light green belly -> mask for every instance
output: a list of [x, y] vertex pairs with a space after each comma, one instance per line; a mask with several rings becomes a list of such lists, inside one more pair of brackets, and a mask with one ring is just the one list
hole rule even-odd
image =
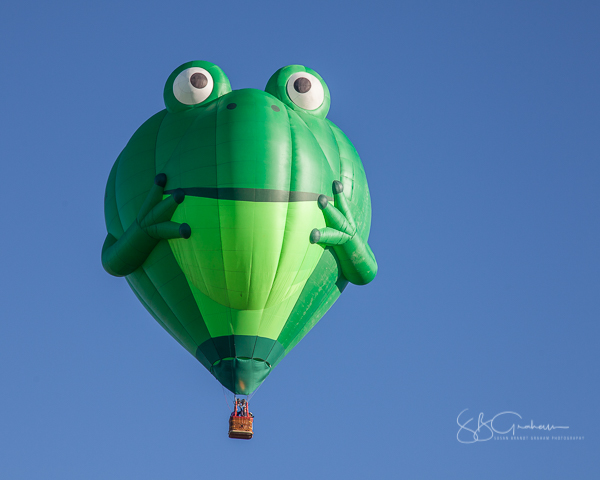
[[325, 227], [324, 218], [315, 201], [289, 202], [254, 202], [214, 199], [188, 196], [178, 208], [171, 220], [191, 225], [192, 236], [187, 240], [178, 239], [169, 241], [175, 256], [191, 287], [205, 322], [213, 336], [228, 335], [256, 335], [275, 338], [281, 330], [308, 278], [316, 266], [323, 251], [322, 247], [309, 243], [311, 229]]

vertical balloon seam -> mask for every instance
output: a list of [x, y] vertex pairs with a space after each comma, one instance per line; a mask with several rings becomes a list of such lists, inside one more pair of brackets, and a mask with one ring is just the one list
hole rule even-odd
[[[290, 174], [289, 178], [291, 183], [293, 159], [293, 149], [292, 147], [293, 143], [289, 118], [289, 112], [288, 114], [288, 126], [290, 145], [290, 154], [291, 160], [288, 156], [288, 162]], [[269, 369], [269, 373], [265, 377], [269, 375], [272, 370], [272, 365], [267, 360], [278, 342], [274, 339], [268, 351], [262, 360], [266, 364]], [[266, 313], [264, 308], [262, 311], [257, 330], [257, 334], [252, 355], [253, 360], [255, 357], [255, 353], [258, 342], [258, 338], [263, 321]], [[278, 263], [278, 267], [271, 286], [271, 293], [279, 268], [279, 262]], [[287, 225], [287, 216], [289, 209], [289, 202], [286, 208], [286, 221], [285, 225]], [[257, 366], [253, 361], [252, 364], [252, 370], [255, 371]], [[284, 237], [282, 240], [282, 248], [285, 241], [285, 226], [284, 228]], [[269, 302], [270, 294], [267, 299], [265, 307]], [[282, 249], [279, 256], [279, 261], [281, 260]], [[289, 192], [291, 185], [287, 187]]]
[[[198, 266], [203, 264], [202, 263], [197, 255], [196, 249], [191, 249], [192, 254]], [[203, 269], [199, 267], [198, 272], [208, 292], [208, 283], [204, 277], [202, 270]], [[202, 117], [197, 117], [188, 128], [188, 130], [193, 127], [194, 123], [196, 123]], [[187, 212], [187, 206], [185, 201], [177, 208], [184, 208]], [[210, 334], [210, 330], [203, 318], [204, 323]], [[188, 284], [192, 281], [186, 277]], [[183, 137], [180, 141], [180, 144], [183, 140]], [[216, 137], [215, 139], [215, 147], [216, 145]], [[200, 233], [196, 232], [196, 236]], [[179, 143], [177, 147], [179, 149]], [[165, 165], [166, 166], [168, 162], [166, 162]], [[192, 236], [194, 233], [192, 231]], [[200, 311], [200, 307], [199, 308]]]
[[[317, 265], [314, 266], [311, 273], [305, 282], [302, 291], [305, 288], [309, 278], [314, 272], [321, 258], [323, 252], [322, 251], [319, 257], [319, 261], [317, 261]], [[309, 253], [310, 247], [310, 243], [306, 250], [302, 261], [299, 266], [303, 265], [306, 258]], [[309, 128], [309, 130], [316, 142], [320, 147], [320, 145], [313, 133]], [[299, 270], [294, 278], [293, 285], [295, 284], [294, 282], [298, 277], [300, 270]], [[291, 118], [288, 114], [290, 125], [290, 135], [292, 130], [291, 125]], [[308, 129], [308, 126], [300, 116], [298, 116], [304, 124]], [[302, 292], [301, 291], [294, 305], [295, 306], [299, 299]], [[280, 334], [283, 329], [285, 325], [285, 323], [279, 333]], [[327, 158], [324, 151], [323, 153], [324, 157]], [[293, 312], [294, 307], [292, 307]], [[308, 235], [307, 240], [308, 242]], [[321, 150], [322, 152], [322, 147]], [[319, 193], [321, 192], [316, 192]]]
[[[327, 294], [323, 295], [322, 299], [314, 310], [312, 314], [298, 331], [297, 335], [294, 335], [289, 343], [288, 347], [291, 347], [289, 351], [303, 338], [308, 334], [308, 330], [303, 336], [302, 334], [304, 329], [309, 322], [316, 314], [321, 308], [325, 304], [329, 301], [331, 295], [333, 290], [337, 287], [337, 281], [330, 285]], [[319, 322], [323, 315], [320, 315], [315, 321], [313, 325], [309, 331]], [[340, 271], [338, 275], [338, 281], [340, 276], [343, 278], [343, 273]], [[302, 335], [298, 341], [295, 339]], [[332, 252], [335, 256], [335, 252]]]
[[265, 303], [265, 308], [263, 308], [263, 313], [259, 321], [259, 327], [257, 333], [260, 331], [260, 327], [264, 319], [264, 311], [267, 307], [273, 294], [273, 288], [278, 277], [279, 272], [281, 267], [281, 262], [286, 235], [286, 229], [288, 221], [289, 207], [290, 203], [287, 201], [285, 209], [286, 215], [285, 213], [284, 231], [282, 240], [282, 244], [278, 256], [277, 267], [270, 286], [269, 294]]
[[[193, 255], [198, 265], [201, 265], [200, 259], [198, 258], [197, 253], [195, 249], [191, 249]], [[202, 317], [204, 323], [206, 328], [207, 328], [209, 335], [209, 336], [212, 340], [213, 337], [209, 327], [207, 323], [204, 319], [204, 317]], [[190, 281], [186, 276], [186, 280], [189, 286]], [[201, 314], [200, 306], [197, 306]], [[200, 270], [200, 274], [202, 277], [202, 273]], [[213, 345], [217, 348], [213, 341]], [[206, 280], [205, 282], [204, 280], [205, 284], [207, 284]], [[194, 298], [195, 300], [195, 295]]]
[[[285, 241], [290, 202], [288, 197], [286, 204], [286, 211], [281, 249], [280, 249], [276, 272], [269, 290], [269, 295], [265, 303], [265, 308], [269, 303], [273, 291], [273, 287], [278, 274]], [[294, 159], [293, 146], [293, 137], [288, 109], [286, 109], [288, 116], [288, 126], [290, 145], [290, 149], [288, 152], [287, 164], [289, 173], [289, 179], [287, 187], [288, 193], [291, 189], [291, 185], [293, 170]], [[264, 316], [261, 316], [261, 320], [259, 324], [258, 332], [260, 328]]]
[[[288, 324], [288, 322], [292, 321], [292, 313], [294, 313], [294, 310], [296, 306], [300, 300], [303, 292], [304, 294], [304, 289], [308, 288], [307, 285], [308, 285], [308, 281], [307, 281], [297, 300], [292, 309], [292, 311], [290, 315], [284, 324], [278, 336], [277, 341], [277, 342], [281, 343], [280, 340], [282, 332], [283, 332]], [[286, 356], [288, 352], [286, 352], [287, 348], [286, 346], [282, 344], [284, 348], [284, 354], [282, 357]], [[297, 322], [299, 323], [303, 320], [305, 320], [303, 314], [303, 318]], [[279, 364], [279, 359], [275, 362]]]
[[[155, 291], [150, 300], [155, 296], [159, 296], [163, 301], [175, 320], [176, 320], [192, 341], [192, 345], [196, 345], [196, 351], [198, 347], [198, 342], [190, 332], [184, 323], [175, 312], [173, 307], [167, 299], [163, 297], [160, 292], [160, 288], [170, 282], [166, 282], [162, 285], [157, 285], [151, 278], [147, 270], [147, 258], [140, 267], [143, 273], [154, 287]], [[157, 141], [158, 135], [155, 135], [155, 141], [153, 150], [154, 162], [154, 172], [153, 176], [155, 177], [157, 173], [157, 164], [158, 160], [157, 151]], [[166, 249], [165, 251], [170, 255], [174, 257], [172, 249], [167, 240], [160, 240], [165, 245]], [[156, 131], [159, 132], [166, 117], [166, 113], [161, 119]], [[198, 310], [199, 315], [202, 318], [200, 311]], [[177, 276], [170, 280], [173, 281]], [[175, 258], [172, 259], [176, 262]]]
[[[299, 262], [300, 267], [303, 265], [305, 260], [309, 253], [311, 246], [309, 245], [306, 249], [304, 255], [304, 256], [301, 262]], [[295, 282], [302, 270], [298, 270], [292, 282], [292, 284], [288, 290], [288, 294], [290, 292], [289, 291], [293, 285], [298, 285]], [[304, 283], [303, 290], [305, 287], [307, 282], [310, 277], [310, 274], [309, 276]], [[312, 274], [316, 268], [316, 264], [311, 272], [311, 276]], [[320, 257], [319, 255], [319, 260], [322, 255], [322, 251]], [[298, 299], [300, 295], [301, 294], [299, 294]], [[318, 266], [318, 261], [317, 264]], [[292, 309], [293, 311], [293, 306]]]
[[338, 170], [339, 174], [339, 180], [342, 181], [342, 171], [343, 167], [342, 165], [341, 150], [336, 136], [335, 133], [328, 122], [326, 118], [324, 124], [329, 128], [329, 129], [332, 134], [337, 150], [338, 154], [339, 164]]
[[[158, 114], [155, 114], [149, 119], [136, 131], [119, 156], [117, 160], [123, 158], [127, 159], [127, 156], [121, 157], [126, 151], [129, 155], [130, 161], [118, 161], [117, 168], [115, 174], [115, 203], [119, 220], [124, 231], [126, 230], [124, 226], [125, 222], [122, 216], [122, 212], [123, 208], [137, 198], [143, 195], [147, 195], [147, 191], [137, 195], [136, 197], [129, 198], [125, 203], [119, 206], [119, 193], [120, 189], [117, 187], [119, 183], [122, 170], [127, 163], [137, 164], [136, 159], [137, 155], [133, 156], [128, 150], [133, 150], [134, 148], [133, 144], [139, 142], [139, 139], [136, 134], [142, 135], [142, 128], [143, 130], [143, 136], [147, 135], [146, 130], [153, 127], [158, 131], [160, 126], [160, 124], [155, 127], [152, 125], [151, 121], [155, 119]], [[128, 180], [132, 177], [139, 177], [139, 171], [127, 178], [124, 180]], [[137, 220], [135, 215], [129, 226]]]
[[[253, 251], [254, 244], [255, 226], [253, 221], [252, 224], [253, 226], [251, 239], [250, 258], [250, 263], [248, 269], [249, 280], [246, 286], [246, 293], [249, 302], [250, 296], [250, 286], [252, 275], [252, 268], [254, 261], [254, 249]], [[253, 204], [252, 212], [253, 220], [256, 215], [256, 206], [257, 205]], [[264, 308], [261, 314], [261, 319], [264, 314]], [[256, 333], [258, 334], [258, 330]], [[256, 345], [256, 340], [255, 343]], [[254, 347], [253, 350], [254, 352]]]
[[[293, 174], [293, 166], [294, 160], [293, 153], [294, 151], [293, 146], [294, 142], [293, 125], [292, 115], [289, 109], [285, 108], [288, 115], [288, 123], [290, 135], [291, 152], [292, 160], [290, 164], [290, 170]], [[320, 145], [314, 134], [300, 114], [294, 111], [295, 116], [294, 118], [300, 121], [306, 128], [313, 137], [318, 146]], [[290, 316], [294, 309], [295, 306], [299, 300], [303, 290], [305, 289], [308, 282], [308, 278], [303, 288], [290, 312]], [[289, 316], [288, 318], [279, 331], [278, 337], [275, 342], [279, 343], [279, 337], [281, 333], [290, 319]], [[276, 360], [276, 364], [288, 353], [284, 351], [282, 357]], [[275, 347], [275, 343], [274, 343], [270, 351], [269, 356]], [[308, 253], [308, 249], [305, 253], [304, 260]], [[311, 274], [312, 275], [316, 269], [316, 265]], [[291, 181], [291, 175], [290, 173], [290, 183]], [[289, 189], [291, 189], [291, 184]], [[299, 275], [297, 274], [295, 278]]]
[[145, 308], [163, 329], [167, 331], [183, 348], [187, 350], [184, 345], [180, 340], [177, 335], [172, 332], [168, 326], [161, 321], [159, 316], [154, 313], [152, 308], [148, 304], [136, 291], [132, 285], [128, 275], [125, 278], [128, 284], [136, 296]]
[[[290, 315], [284, 324], [278, 336], [277, 341], [283, 345], [281, 337], [289, 323], [293, 321], [292, 318], [295, 318], [294, 312], [299, 303], [303, 297], [306, 289], [309, 288], [309, 283], [311, 283], [311, 278], [316, 275], [319, 270], [320, 263], [323, 261], [323, 257], [321, 257], [317, 265], [307, 280], [294, 305], [292, 308]], [[284, 349], [286, 348], [284, 345]]]
[[[208, 283], [204, 277], [202, 269], [203, 268], [199, 268], [197, 273], [198, 273], [208, 292]], [[191, 249], [192, 255], [193, 255], [197, 265], [202, 265], [202, 264], [196, 253], [196, 249]], [[183, 204], [178, 207], [179, 208], [183, 208], [187, 213], [187, 205], [185, 201], [184, 200]], [[200, 117], [198, 117], [190, 126], [188, 129], [192, 127], [194, 123], [196, 123]], [[188, 283], [188, 285], [191, 281], [192, 280], [188, 280], [186, 276]], [[208, 324], [207, 326], [205, 321], [205, 324], [208, 330]], [[200, 233], [196, 232], [196, 236]], [[193, 236], [194, 232], [192, 232]]]
[[[215, 184], [218, 189], [219, 185], [218, 171], [219, 159], [219, 155], [218, 151], [219, 147], [217, 136], [219, 121], [219, 108], [222, 102], [222, 97], [219, 97], [215, 103], [215, 150]], [[231, 305], [232, 303], [229, 294], [228, 282], [227, 277], [224, 272], [223, 277], [225, 284], [225, 289], [227, 293], [227, 298], [229, 305], [225, 311], [228, 318], [229, 328], [233, 340], [233, 349], [235, 353], [235, 344], [233, 322], [233, 316], [231, 310]], [[221, 212], [221, 199], [217, 198], [217, 215], [219, 219], [219, 240], [222, 264], [223, 266], [223, 270], [225, 273], [225, 258], [223, 252], [223, 238], [221, 232], [222, 221]]]
[[[216, 102], [215, 115], [215, 141], [214, 139], [215, 147], [215, 185], [218, 189], [219, 183], [218, 176], [219, 154], [219, 147], [217, 135], [219, 122], [218, 123], [219, 115], [219, 109], [221, 102], [221, 98], [218, 98]], [[226, 314], [228, 318], [229, 327], [233, 344], [233, 352], [235, 355], [235, 340], [233, 328], [233, 318], [229, 309], [226, 309]], [[225, 269], [225, 261], [222, 247], [223, 243], [221, 232], [221, 228], [219, 228], [219, 241], [223, 270]], [[220, 199], [217, 198], [217, 216], [219, 220], [219, 227], [222, 225], [221, 216], [221, 208]], [[223, 277], [227, 294], [228, 302], [231, 306], [231, 300], [227, 286], [227, 277], [224, 272]], [[235, 389], [235, 369], [231, 368], [231, 386]], [[210, 373], [213, 373], [214, 366], [222, 360], [221, 358], [220, 360], [214, 363]], [[235, 359], [233, 362], [235, 366]]]
[[[221, 99], [217, 97], [215, 104], [216, 104], [215, 113], [215, 129], [214, 133], [215, 155], [215, 185], [218, 190], [219, 182], [218, 178], [219, 152], [219, 145], [217, 136], [218, 134], [218, 126], [219, 110]], [[216, 204], [217, 210], [217, 217], [219, 220], [219, 244], [221, 247], [219, 250], [221, 253], [221, 260], [224, 271], [225, 263], [222, 249], [221, 221], [221, 204], [217, 194]], [[222, 276], [225, 283], [225, 290], [227, 290], [227, 280], [225, 275]], [[210, 299], [211, 293], [207, 283], [207, 292]], [[233, 335], [231, 320], [229, 320], [229, 324], [231, 333]], [[228, 303], [232, 303], [231, 302], [227, 294]], [[216, 296], [214, 292], [212, 292], [212, 297]]]
[[[160, 291], [161, 287], [177, 279], [179, 275], [159, 286], [155, 284], [151, 279], [151, 281], [155, 286], [156, 292], [153, 296], [158, 296], [163, 299], [165, 304], [173, 315], [173, 316], [181, 326], [183, 330], [187, 333], [190, 338], [195, 345], [197, 350], [198, 346], [201, 344], [190, 331], [187, 326], [187, 322], [184, 322], [176, 312], [175, 308], [178, 304], [173, 304], [166, 299], [164, 297]], [[150, 278], [147, 272], [146, 268], [142, 267], [145, 274]], [[201, 319], [203, 320], [201, 313], [198, 308], [198, 313]], [[181, 274], [184, 278], [185, 280], [185, 275]], [[169, 248], [170, 251], [170, 245]], [[187, 278], [186, 281], [187, 284]], [[191, 295], [191, 289], [190, 292]]]
[[[320, 144], [318, 140], [302, 116], [296, 112], [293, 112], [297, 115], [296, 116], [302, 123], [307, 129], [315, 140], [316, 144], [320, 146]], [[296, 302], [292, 308], [290, 314], [290, 316], [298, 302], [302, 293], [306, 287], [306, 286], [308, 282], [308, 278], [304, 285], [302, 290], [298, 296]], [[293, 140], [292, 127], [292, 123], [291, 114], [290, 116], [288, 112], [289, 123], [290, 125], [290, 134]], [[322, 252], [318, 263], [317, 264], [313, 269], [309, 278], [314, 274], [320, 261], [323, 254]], [[287, 323], [287, 320], [282, 327], [279, 332], [277, 341], [279, 340], [279, 336], [280, 336]], [[305, 324], [306, 323], [310, 320], [310, 316], [308, 319], [303, 319]], [[305, 258], [308, 253], [308, 249], [306, 250], [304, 258]], [[324, 157], [327, 158], [324, 151], [323, 153]], [[283, 356], [288, 355], [286, 354], [290, 352], [286, 352]], [[280, 358], [277, 362], [278, 364], [281, 359]], [[290, 319], [290, 317], [288, 317], [288, 322]], [[295, 278], [297, 278], [297, 274]], [[323, 250], [325, 250], [324, 247]]]
[[[150, 298], [151, 303], [155, 296], [162, 299], [169, 312], [172, 314], [173, 319], [181, 325], [183, 331], [187, 334], [191, 341], [192, 345], [197, 344], [197, 342], [181, 322], [168, 303], [160, 294], [154, 283], [148, 276], [144, 269], [140, 267], [141, 272], [147, 278], [149, 283], [154, 287], [155, 291]], [[189, 351], [185, 346], [176, 331], [172, 330], [169, 326], [160, 320], [157, 322], [184, 348]], [[155, 319], [159, 319], [160, 317], [149, 304], [143, 300], [141, 303], [146, 307], [146, 309]], [[131, 288], [131, 282], [126, 278]], [[134, 292], [136, 291], [132, 288]]]
[[[298, 322], [298, 325], [302, 325], [298, 330], [298, 332], [292, 337], [288, 343], [288, 345], [284, 347], [286, 351], [283, 356], [287, 355], [292, 348], [289, 348], [289, 346], [294, 344], [295, 339], [301, 334], [306, 324], [311, 320], [314, 315], [329, 298], [334, 287], [338, 285], [336, 281], [329, 286], [328, 293], [326, 293], [321, 301], [316, 308], [312, 309], [308, 309], [306, 313], [312, 310], [312, 313], [308, 317], [308, 318], [304, 320], [304, 323]], [[288, 322], [287, 321], [279, 335], [278, 342], [286, 326]], [[319, 265], [317, 266], [311, 275], [311, 277], [318, 271]], [[336, 254], [328, 247], [323, 250], [330, 250], [334, 256]], [[341, 274], [342, 275], [338, 267], [338, 280]], [[304, 288], [309, 288], [308, 287], [308, 280]], [[297, 301], [298, 302], [304, 290], [303, 291], [299, 297]], [[322, 256], [319, 264], [324, 257]], [[318, 323], [318, 319], [314, 324]], [[298, 304], [296, 303], [294, 307]], [[292, 313], [294, 310], [292, 308]], [[309, 279], [310, 281], [310, 276]]]
[[[211, 342], [216, 352], [218, 352], [216, 342], [215, 344], [214, 338], [207, 323], [203, 317], [203, 321], [208, 331]], [[215, 134], [214, 138], [215, 150], [215, 160], [217, 157], [217, 147], [218, 149], [217, 140], [217, 118], [216, 114], [214, 119], [215, 125]], [[197, 254], [196, 249], [192, 249], [192, 252], [196, 261], [198, 265], [202, 264]], [[208, 293], [208, 282], [204, 279], [204, 275], [202, 273], [202, 269], [198, 269], [200, 270], [200, 274], [205, 285]], [[216, 99], [215, 106], [215, 111], [219, 112], [218, 111], [219, 103], [221, 101], [220, 97]], [[218, 185], [217, 178], [217, 166], [215, 161], [215, 179], [216, 185]], [[211, 366], [210, 371], [212, 375], [212, 369], [217, 362], [215, 361]], [[219, 207], [218, 201], [220, 200], [216, 199], [217, 208], [217, 212]], [[197, 307], [201, 313], [200, 306]], [[219, 238], [221, 238], [220, 233], [219, 229]], [[188, 279], [188, 284], [190, 281]]]
[[[190, 332], [184, 323], [175, 313], [172, 306], [168, 303], [166, 299], [163, 299], [166, 305], [172, 313], [174, 318], [178, 321], [182, 328], [188, 335], [194, 344], [196, 344], [196, 352], [200, 344]], [[158, 163], [158, 155], [157, 151], [158, 135], [155, 136], [154, 151], [154, 174], [157, 175]], [[141, 268], [152, 284], [153, 284], [156, 291], [155, 295], [160, 295], [159, 288], [161, 287], [154, 285], [142, 263]], [[166, 242], [168, 248], [169, 254], [173, 256], [173, 261], [177, 264], [172, 247], [166, 239], [160, 242]], [[167, 116], [166, 109], [158, 127], [157, 131], [160, 131]], [[210, 333], [199, 308], [198, 306], [198, 314], [202, 322], [204, 323], [210, 337]], [[179, 147], [183, 139], [183, 136], [173, 150], [174, 153]], [[171, 161], [172, 155], [163, 165], [163, 168]], [[183, 274], [183, 276], [187, 284], [189, 280]], [[195, 352], [191, 352], [195, 357]], [[190, 294], [193, 296], [190, 288]], [[173, 333], [172, 336], [176, 337]]]
[[[290, 312], [290, 316], [287, 318], [289, 319], [294, 311], [294, 308], [297, 304], [299, 300], [302, 293], [306, 287], [308, 283], [308, 280], [312, 275], [315, 271], [317, 266], [315, 265], [311, 274], [307, 279], [305, 282], [301, 292], [300, 292], [296, 301]], [[278, 338], [281, 333], [285, 327], [286, 321], [282, 326], [278, 334]], [[304, 263], [304, 260], [308, 254], [308, 248], [307, 250], [302, 263]], [[301, 272], [297, 272], [296, 279], [299, 274]], [[303, 319], [305, 322], [309, 320], [310, 319]], [[322, 252], [321, 255], [322, 257]], [[317, 264], [318, 266], [318, 261]]]
[[[285, 108], [288, 118], [288, 126], [290, 146], [288, 154], [288, 166], [290, 174], [289, 177], [289, 181], [287, 190], [290, 191], [292, 178], [294, 158], [293, 137], [290, 117], [289, 114], [289, 109]], [[285, 240], [285, 228], [287, 224], [289, 209], [289, 200], [286, 207], [286, 214], [284, 226], [284, 232], [276, 270], [267, 299], [265, 303], [265, 309], [268, 304], [271, 296], [273, 287], [278, 273]], [[265, 313], [263, 308], [257, 331], [257, 336], [261, 330], [262, 323], [264, 319]], [[273, 349], [275, 344], [273, 344], [267, 356], [268, 357]], [[271, 367], [265, 360], [265, 363]]]
[[[253, 228], [253, 234], [251, 238], [250, 259], [250, 264], [248, 269], [249, 279], [247, 286], [247, 294], [249, 300], [250, 298], [250, 287], [252, 276], [252, 268], [254, 264], [254, 250], [255, 232]], [[252, 348], [251, 357], [253, 360], [257, 342], [258, 332], [259, 334], [260, 323], [264, 315], [264, 308], [261, 313], [261, 320], [259, 320], [259, 327], [256, 332], [256, 335], [254, 339], [254, 344]], [[257, 214], [253, 207], [252, 211], [253, 217]], [[252, 376], [254, 379], [254, 371]]]

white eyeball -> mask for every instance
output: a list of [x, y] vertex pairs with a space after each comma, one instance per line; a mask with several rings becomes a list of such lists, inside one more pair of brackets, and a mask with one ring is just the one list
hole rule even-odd
[[173, 85], [173, 93], [177, 100], [183, 104], [188, 105], [196, 105], [206, 100], [212, 92], [214, 84], [213, 78], [207, 70], [199, 67], [191, 67], [181, 72], [175, 79]]
[[293, 103], [306, 110], [315, 110], [324, 102], [324, 90], [322, 85], [318, 78], [311, 74], [306, 72], [298, 72], [291, 75], [287, 83], [287, 93]]

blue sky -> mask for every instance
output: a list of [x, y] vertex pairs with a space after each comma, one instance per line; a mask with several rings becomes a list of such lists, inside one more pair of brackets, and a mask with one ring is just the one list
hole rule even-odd
[[[175, 0], [168, 2], [14, 2], [0, 6], [2, 173], [2, 320], [0, 324], [0, 463], [3, 477], [12, 479], [313, 478], [598, 478], [599, 291], [600, 69], [600, 8], [596, 2], [192, 2]], [[150, 317], [122, 279], [111, 278], [100, 266], [100, 250], [104, 239], [103, 194], [110, 167], [136, 128], [162, 107], [162, 89], [169, 74], [180, 64], [195, 59], [212, 61], [224, 69], [234, 88], [261, 88], [281, 66], [299, 63], [315, 69], [326, 81], [333, 97], [328, 118], [341, 127], [358, 149], [367, 173], [373, 201], [373, 224], [370, 241], [381, 269], [374, 283], [364, 287], [350, 286], [322, 321], [276, 369], [252, 400], [257, 436], [248, 443], [226, 438], [228, 412], [220, 385]], [[458, 443], [457, 415], [466, 408], [468, 418], [511, 411], [521, 414], [520, 424], [569, 426], [568, 434], [585, 437], [577, 441], [494, 440], [472, 444]]]

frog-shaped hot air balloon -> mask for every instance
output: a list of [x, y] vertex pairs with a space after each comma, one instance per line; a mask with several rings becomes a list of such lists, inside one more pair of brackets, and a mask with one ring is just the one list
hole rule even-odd
[[360, 285], [370, 282], [376, 275], [377, 263], [367, 242], [371, 219], [371, 205], [365, 172], [357, 152], [343, 132], [326, 118], [330, 105], [329, 89], [317, 72], [296, 64], [279, 69], [269, 80], [264, 91], [253, 89], [231, 90], [228, 78], [219, 67], [204, 60], [184, 63], [169, 76], [164, 89], [165, 109], [154, 115], [135, 132], [110, 171], [105, 198], [105, 216], [108, 233], [102, 251], [102, 263], [108, 274], [123, 276], [151, 315], [228, 389], [236, 395], [249, 395], [259, 386], [283, 357], [300, 341], [334, 303], [349, 282]]

